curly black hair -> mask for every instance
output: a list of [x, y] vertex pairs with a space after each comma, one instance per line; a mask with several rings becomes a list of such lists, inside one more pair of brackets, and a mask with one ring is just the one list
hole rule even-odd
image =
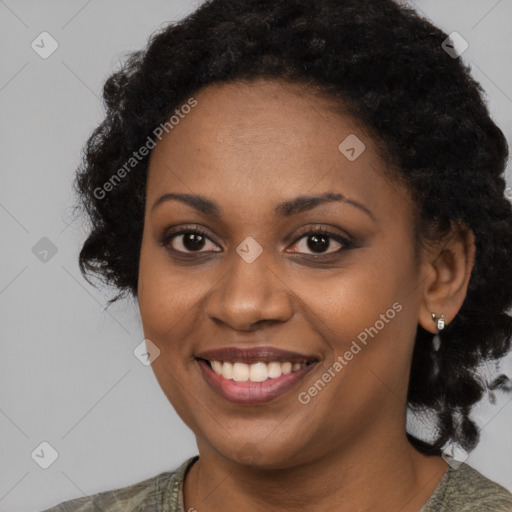
[[[507, 313], [512, 303], [512, 207], [505, 195], [504, 171], [509, 149], [503, 133], [490, 118], [481, 86], [471, 77], [469, 68], [458, 58], [453, 58], [441, 47], [448, 35], [413, 10], [389, 0], [209, 0], [180, 22], [169, 24], [151, 36], [146, 49], [129, 54], [118, 71], [109, 77], [102, 90], [107, 115], [88, 140], [74, 186], [90, 223], [90, 231], [78, 258], [83, 277], [93, 274], [120, 291], [110, 304], [128, 293], [137, 296], [138, 269], [144, 218], [146, 178], [149, 158], [139, 159], [134, 170], [126, 173], [126, 162], [154, 136], [155, 128], [166, 123], [170, 115], [197, 91], [209, 84], [265, 78], [305, 84], [346, 108], [368, 128], [389, 163], [396, 167], [396, 177], [406, 183], [414, 199], [417, 211], [415, 227], [422, 241], [439, 238], [456, 223], [467, 227], [475, 234], [476, 258], [465, 301], [455, 319], [441, 333], [442, 343], [436, 364], [432, 357], [432, 334], [418, 326], [407, 399], [412, 411], [433, 413], [438, 423], [434, 440], [424, 441], [408, 433], [409, 441], [423, 454], [439, 454], [450, 440], [470, 451], [478, 443], [479, 430], [469, 416], [473, 405], [482, 398], [487, 386], [476, 370], [481, 362], [500, 359], [511, 349], [512, 319]], [[123, 179], [111, 180], [124, 167]]]

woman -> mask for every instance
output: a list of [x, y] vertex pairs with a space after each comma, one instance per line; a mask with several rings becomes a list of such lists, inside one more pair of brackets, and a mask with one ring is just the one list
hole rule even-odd
[[[475, 370], [482, 361], [503, 357], [511, 347], [512, 319], [505, 313], [512, 303], [512, 207], [505, 197], [503, 171], [508, 150], [504, 136], [490, 118], [478, 86], [460, 60], [449, 37], [413, 12], [390, 1], [322, 0], [314, 3], [304, 0], [214, 0], [203, 4], [193, 15], [153, 36], [146, 51], [136, 53], [105, 83], [106, 119], [91, 137], [75, 185], [93, 227], [79, 257], [83, 274], [96, 273], [121, 291], [137, 297], [150, 361], [159, 383], [174, 408], [196, 436], [199, 453], [174, 470], [131, 486], [60, 504], [51, 511], [242, 511], [276, 510], [428, 512], [474, 510], [512, 511], [512, 495], [459, 460], [478, 443], [478, 430], [468, 414], [487, 389]], [[405, 431], [407, 409], [433, 416], [437, 426], [433, 439], [419, 439]]]

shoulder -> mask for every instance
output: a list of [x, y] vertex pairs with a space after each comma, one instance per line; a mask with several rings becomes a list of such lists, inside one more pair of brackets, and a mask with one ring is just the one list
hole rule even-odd
[[455, 469], [449, 466], [435, 491], [423, 508], [421, 512], [473, 512], [477, 510], [481, 512], [512, 512], [512, 494], [503, 487], [487, 478], [469, 465], [463, 464]]
[[105, 512], [178, 512], [178, 504], [179, 494], [185, 473], [188, 468], [198, 458], [193, 456], [173, 471], [165, 472], [132, 485], [79, 498], [64, 502], [43, 512], [96, 512], [100, 511]]

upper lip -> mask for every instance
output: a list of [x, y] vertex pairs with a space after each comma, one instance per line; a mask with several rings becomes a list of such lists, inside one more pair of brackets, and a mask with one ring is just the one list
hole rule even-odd
[[301, 363], [314, 362], [318, 360], [316, 357], [266, 346], [260, 347], [244, 348], [230, 347], [214, 349], [202, 352], [195, 357], [203, 360], [214, 361], [241, 362], [249, 364], [259, 362], [284, 362]]

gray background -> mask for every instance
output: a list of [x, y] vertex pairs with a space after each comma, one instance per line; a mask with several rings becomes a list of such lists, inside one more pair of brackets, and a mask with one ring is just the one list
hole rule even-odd
[[[2, 230], [2, 264], [0, 268], [1, 347], [0, 370], [0, 511], [39, 511], [63, 500], [128, 485], [174, 468], [196, 452], [194, 438], [174, 412], [159, 387], [150, 368], [142, 365], [132, 354], [143, 338], [136, 302], [127, 300], [104, 311], [110, 290], [91, 288], [80, 275], [76, 261], [85, 232], [82, 222], [70, 217], [74, 199], [70, 185], [83, 146], [91, 131], [102, 120], [101, 91], [103, 82], [126, 52], [142, 48], [153, 30], [192, 11], [198, 3], [189, 0], [103, 1], [56, 1], [0, 0], [0, 45], [2, 49], [0, 77], [0, 158], [2, 185], [0, 192], [0, 226]], [[487, 92], [493, 118], [512, 141], [511, 0], [418, 0], [413, 4], [446, 32], [458, 31], [470, 44], [463, 57]], [[512, 397], [498, 394], [495, 406], [486, 399], [476, 409], [475, 417], [482, 429], [482, 442], [466, 462], [512, 491]], [[43, 441], [49, 442], [60, 454], [46, 471], [38, 466], [30, 454]], [[42, 31], [48, 31], [60, 46], [48, 59], [42, 59], [30, 46]], [[58, 250], [43, 261], [31, 249], [46, 236]], [[510, 357], [501, 366], [511, 375]]]

